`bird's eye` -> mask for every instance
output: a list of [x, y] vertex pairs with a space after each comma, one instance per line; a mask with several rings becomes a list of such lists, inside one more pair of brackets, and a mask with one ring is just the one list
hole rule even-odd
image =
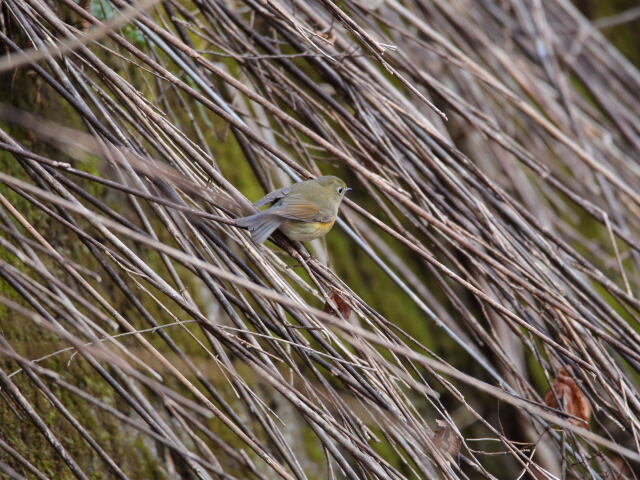
[[345, 187], [339, 187], [337, 190], [339, 194], [341, 194], [345, 191]]

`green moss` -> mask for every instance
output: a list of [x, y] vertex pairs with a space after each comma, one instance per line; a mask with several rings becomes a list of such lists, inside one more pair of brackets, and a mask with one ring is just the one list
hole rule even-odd
[[325, 456], [324, 450], [321, 444], [311, 428], [304, 428], [302, 431], [302, 438], [306, 454], [308, 456], [309, 460], [316, 464], [320, 465], [326, 461]]
[[[131, 435], [128, 429], [106, 413], [52, 382], [46, 382], [52, 392], [60, 401], [89, 432], [119, 466], [135, 478], [166, 478], [160, 475], [160, 461], [145, 448], [140, 448], [138, 435]], [[58, 456], [39, 431], [16, 406], [2, 401], [0, 405], [0, 435], [29, 461], [49, 477], [63, 480], [74, 478], [66, 465]], [[87, 472], [93, 472], [89, 478], [114, 478], [93, 450], [59, 411], [55, 409], [23, 372], [12, 377], [15, 384], [79, 465]], [[81, 356], [75, 356], [71, 362], [70, 351], [39, 362], [42, 367], [59, 373], [62, 379], [82, 389], [100, 400], [120, 408], [119, 399], [111, 388]], [[42, 330], [29, 321], [12, 315], [0, 318], [0, 328], [5, 338], [18, 353], [28, 358], [37, 358], [67, 346], [48, 330]], [[16, 371], [17, 363], [6, 360], [0, 363], [3, 370], [7, 372]], [[8, 463], [21, 473], [20, 465], [15, 464], [4, 452], [0, 452], [0, 460]], [[133, 450], [137, 455], [130, 455]]]
[[[347, 235], [335, 229], [327, 236], [328, 249], [331, 254], [331, 261], [338, 275], [367, 303], [392, 322], [423, 343], [427, 346], [434, 346], [433, 339], [432, 323], [419, 308], [365, 252], [354, 244]], [[408, 265], [420, 263], [396, 246], [396, 252]], [[395, 246], [394, 240], [382, 234], [384, 240], [388, 245]]]
[[[369, 426], [378, 441], [373, 440], [368, 442], [373, 450], [402, 474], [407, 475], [411, 478], [413, 478], [414, 474], [409, 468], [406, 462], [411, 462], [412, 467], [415, 468], [415, 464], [411, 460], [411, 456], [404, 452], [404, 460], [396, 451], [393, 445], [398, 443], [388, 438], [381, 428]], [[402, 448], [399, 445], [398, 448]]]
[[[100, 169], [100, 165], [104, 163], [101, 159], [93, 155], [89, 155], [84, 158], [82, 162], [78, 162], [76, 168], [90, 174], [97, 176], [101, 176]], [[96, 198], [102, 198], [107, 192], [107, 187], [100, 183], [87, 181], [83, 183], [87, 193]]]
[[[640, 67], [640, 43], [638, 40], [638, 31], [640, 28], [640, 18], [635, 20], [617, 25], [610, 28], [603, 29], [602, 32], [620, 51], [625, 56], [638, 67]], [[615, 15], [637, 6], [638, 4], [637, 0], [573, 0], [585, 16], [591, 20], [597, 20]]]
[[529, 350], [525, 350], [525, 360], [531, 380], [531, 383], [536, 389], [540, 394], [545, 394], [544, 393], [548, 388], [548, 384], [546, 376], [544, 374], [544, 370], [539, 362], [537, 357]]
[[[47, 382], [50, 389], [62, 403], [102, 446], [118, 465], [135, 478], [165, 478], [160, 475], [159, 459], [136, 443], [136, 439], [115, 419], [52, 382]], [[63, 480], [74, 478], [67, 466], [18, 406], [3, 397], [0, 403], [0, 436], [48, 477]], [[79, 465], [95, 479], [114, 478], [104, 464], [71, 424], [49, 402], [23, 372], [13, 376], [14, 383], [32, 405]], [[78, 119], [69, 105], [51, 89], [34, 77], [20, 70], [13, 78], [0, 77], [0, 101], [74, 127], [81, 127]], [[2, 185], [0, 191], [37, 231], [43, 232], [52, 245], [71, 259], [91, 269], [98, 269], [98, 263], [74, 234], [15, 192]], [[39, 328], [29, 320], [15, 314], [4, 306], [0, 306], [0, 332], [18, 353], [27, 358], [36, 358], [67, 346], [48, 330]], [[59, 373], [64, 380], [81, 388], [103, 401], [116, 406], [119, 399], [109, 385], [78, 355], [69, 365], [69, 353], [64, 353], [41, 362], [40, 366]], [[2, 124], [2, 128], [23, 145], [35, 152], [60, 161], [71, 161], [65, 155], [45, 143], [37, 141], [32, 132], [13, 124]], [[12, 154], [0, 150], [0, 171], [26, 181], [30, 181], [20, 164]], [[0, 258], [38, 280], [40, 276], [18, 261], [7, 249], [0, 247]], [[51, 273], [70, 285], [74, 284], [56, 263], [45, 255], [39, 254], [40, 259]], [[26, 305], [20, 295], [4, 280], [0, 278], [0, 295]], [[86, 162], [79, 162], [76, 167], [97, 175], [101, 161], [90, 157]], [[107, 193], [102, 185], [75, 180], [99, 199]], [[0, 461], [6, 462], [23, 475], [27, 473], [5, 452], [0, 450]], [[18, 367], [14, 361], [2, 360], [0, 366], [6, 372], [15, 371]], [[29, 236], [14, 219], [14, 224], [25, 236]], [[139, 455], [130, 455], [135, 450]]]
[[600, 110], [600, 108], [592, 94], [585, 84], [575, 75], [568, 75], [569, 81], [573, 90], [577, 92], [580, 96], [587, 100], [591, 105]]
[[[145, 444], [141, 436], [132, 434], [117, 421], [66, 391], [50, 385], [57, 397], [91, 433], [118, 465], [132, 478], [167, 478], [161, 467], [162, 461]], [[67, 466], [57, 455], [38, 430], [21, 415], [14, 415], [14, 408], [0, 408], [0, 433], [9, 443], [47, 476], [64, 480], [72, 476]], [[95, 472], [91, 478], [112, 478], [94, 452], [69, 423], [35, 389], [23, 373], [15, 377], [16, 383], [80, 466], [88, 472]], [[0, 187], [1, 191], [38, 231], [45, 232], [45, 236], [70, 259], [98, 272], [106, 279], [98, 263], [74, 234], [39, 210], [26, 200], [5, 187]], [[5, 308], [0, 306], [0, 329], [7, 340], [18, 352], [28, 358], [35, 358], [67, 346], [49, 331], [39, 329], [26, 319], [17, 319]], [[62, 354], [42, 363], [43, 367], [59, 372], [64, 372], [64, 379], [125, 412], [129, 409], [96, 372], [77, 356], [68, 367], [69, 354]], [[96, 286], [117, 310], [137, 328], [145, 328], [149, 326], [122, 293], [112, 284], [107, 282]], [[111, 194], [104, 186], [90, 182], [78, 182], [91, 194], [117, 207], [122, 214], [132, 217], [133, 213], [121, 196]], [[174, 322], [173, 318], [146, 293], [142, 292], [130, 279], [124, 278], [150, 314], [160, 323]], [[51, 147], [26, 139], [29, 133], [13, 126], [6, 126], [13, 136], [30, 148], [58, 160], [69, 161]], [[187, 354], [202, 356], [202, 350], [184, 329], [175, 327], [168, 332]], [[136, 245], [135, 249], [145, 262], [167, 279], [166, 265], [157, 253]], [[11, 154], [0, 152], [0, 169], [5, 173], [28, 180], [20, 165]], [[193, 275], [177, 264], [176, 269], [190, 295], [198, 301], [196, 284]], [[57, 264], [45, 256], [40, 255], [47, 269], [63, 281], [73, 283]], [[90, 157], [85, 161], [77, 163], [77, 167], [98, 176], [101, 160]], [[174, 244], [165, 228], [150, 214], [152, 225], [163, 242]], [[0, 294], [18, 302], [23, 300], [6, 282], [0, 280]], [[0, 257], [28, 273], [34, 275], [5, 249], [0, 248]], [[159, 350], [166, 352], [169, 347], [156, 335], [148, 337]], [[201, 340], [205, 341], [202, 331], [194, 324], [184, 327]], [[168, 304], [169, 310], [179, 319], [186, 319], [185, 314], [176, 305]], [[10, 459], [0, 452], [0, 460], [5, 461], [20, 472], [25, 473]], [[4, 361], [1, 367], [6, 371], [16, 370], [16, 364]], [[121, 341], [130, 345], [138, 346], [131, 336]], [[225, 434], [234, 437], [224, 426], [215, 427]], [[145, 285], [154, 296], [158, 294], [150, 285]], [[73, 125], [73, 120], [64, 118], [63, 122]], [[235, 395], [229, 394], [230, 402], [234, 404]], [[60, 101], [55, 96], [47, 102]], [[50, 103], [46, 109], [55, 110]], [[145, 284], [144, 278], [135, 278]]]
[[140, 435], [136, 435], [133, 445], [136, 456], [138, 460], [131, 470], [132, 471], [131, 476], [132, 478], [165, 480], [164, 479], [168, 478], [166, 471], [160, 465], [156, 456], [152, 454]]
[[215, 118], [213, 128], [209, 130], [207, 141], [225, 178], [237, 188], [251, 201], [256, 201], [268, 192], [264, 192], [256, 178], [253, 170], [249, 164], [244, 158], [244, 154], [234, 135], [230, 133], [225, 133], [226, 127]]
[[[0, 171], [9, 175], [18, 176], [22, 169], [12, 155], [5, 151], [0, 150]], [[23, 212], [30, 208], [27, 201], [3, 184], [0, 187], [0, 194], [5, 197], [8, 201], [20, 211]], [[20, 302], [20, 297], [16, 291], [0, 276], [0, 295], [13, 301]], [[20, 262], [8, 249], [0, 245], [0, 260], [8, 263], [15, 267], [19, 266]], [[0, 304], [0, 327], [2, 327], [2, 319], [9, 319], [9, 310], [4, 305]], [[9, 240], [9, 236], [4, 233], [0, 233], [5, 239]]]

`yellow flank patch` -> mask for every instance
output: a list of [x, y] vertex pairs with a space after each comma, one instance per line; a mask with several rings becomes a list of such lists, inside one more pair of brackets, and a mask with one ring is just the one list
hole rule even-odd
[[328, 222], [304, 222], [293, 220], [286, 220], [280, 227], [280, 229], [285, 235], [293, 240], [306, 242], [321, 237], [330, 231], [335, 221], [335, 219]]

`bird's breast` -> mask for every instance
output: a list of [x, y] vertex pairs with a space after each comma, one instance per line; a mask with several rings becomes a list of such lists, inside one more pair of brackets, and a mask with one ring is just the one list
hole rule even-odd
[[279, 228], [287, 237], [293, 240], [305, 242], [310, 241], [323, 236], [330, 231], [335, 221], [335, 217], [331, 221], [325, 222], [305, 222], [294, 220], [287, 220], [281, 224]]

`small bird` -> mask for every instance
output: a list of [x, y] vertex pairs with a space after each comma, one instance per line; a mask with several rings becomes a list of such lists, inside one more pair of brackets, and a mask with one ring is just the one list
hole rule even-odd
[[236, 225], [248, 228], [254, 241], [262, 244], [277, 228], [290, 239], [305, 242], [318, 238], [329, 232], [335, 221], [339, 207], [345, 193], [351, 189], [347, 187], [344, 181], [334, 176], [322, 176], [315, 179], [299, 182], [270, 193], [255, 203], [256, 208], [272, 203], [268, 209], [236, 220]]

